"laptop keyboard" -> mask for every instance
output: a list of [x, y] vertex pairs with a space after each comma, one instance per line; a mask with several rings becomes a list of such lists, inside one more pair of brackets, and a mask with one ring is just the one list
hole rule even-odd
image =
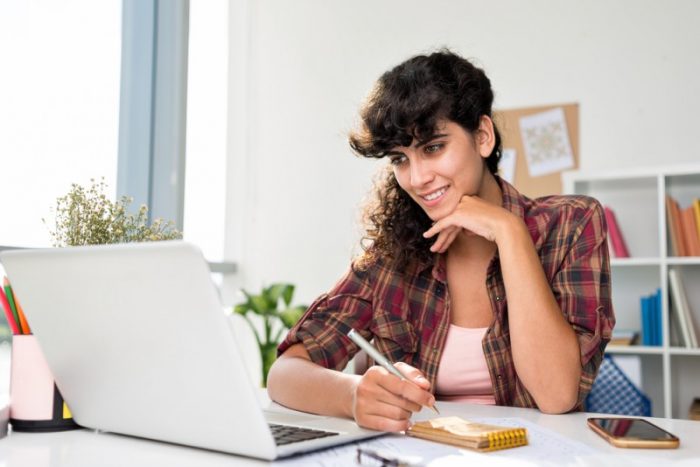
[[269, 423], [270, 428], [274, 437], [275, 441], [278, 446], [325, 437], [339, 435], [339, 433], [305, 428], [293, 426]]

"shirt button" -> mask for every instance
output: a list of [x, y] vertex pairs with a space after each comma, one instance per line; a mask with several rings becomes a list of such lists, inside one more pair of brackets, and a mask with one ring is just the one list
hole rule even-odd
[[444, 292], [444, 287], [440, 284], [438, 284], [435, 289], [437, 294], [440, 295], [442, 295]]
[[496, 296], [495, 299], [497, 301], [501, 301], [502, 299], [502, 297], [500, 296]]

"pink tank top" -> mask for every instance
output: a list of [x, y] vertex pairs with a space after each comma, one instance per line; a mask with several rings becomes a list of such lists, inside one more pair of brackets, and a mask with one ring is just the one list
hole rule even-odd
[[482, 347], [482, 340], [488, 328], [465, 328], [450, 324], [438, 370], [436, 382], [436, 396], [439, 400], [469, 402], [470, 403], [495, 405], [494, 393], [487, 364]]

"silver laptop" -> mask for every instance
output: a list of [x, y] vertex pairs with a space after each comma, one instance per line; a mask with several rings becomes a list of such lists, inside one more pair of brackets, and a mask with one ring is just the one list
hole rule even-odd
[[298, 413], [267, 412], [262, 409], [246, 370], [210, 275], [210, 270], [200, 251], [190, 243], [175, 241], [136, 244], [32, 250], [6, 251], [0, 257], [16, 293], [21, 301], [28, 321], [41, 346], [61, 392], [78, 424], [86, 427], [264, 459], [271, 459], [379, 435], [380, 433], [359, 428], [353, 421]]

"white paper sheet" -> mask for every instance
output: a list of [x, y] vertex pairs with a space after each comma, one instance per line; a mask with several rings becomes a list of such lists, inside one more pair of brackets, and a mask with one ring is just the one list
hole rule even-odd
[[[473, 422], [527, 428], [529, 445], [500, 451], [482, 453], [400, 435], [389, 435], [364, 442], [326, 450], [292, 459], [275, 462], [275, 466], [285, 467], [308, 466], [338, 467], [352, 465], [356, 465], [357, 451], [358, 446], [379, 450], [385, 453], [394, 453], [401, 458], [412, 457], [421, 459], [414, 465], [438, 466], [477, 465], [481, 466], [522, 465], [532, 466], [551, 465], [571, 465], [579, 457], [596, 455], [597, 451], [577, 441], [569, 439], [535, 424], [519, 418], [469, 418]], [[467, 464], [470, 460], [475, 462]]]
[[568, 130], [563, 109], [559, 107], [552, 110], [520, 118], [520, 128], [523, 145], [530, 175], [534, 177], [556, 172], [574, 167], [574, 159], [568, 135]]
[[502, 156], [499, 163], [499, 174], [503, 179], [512, 184], [514, 183], [515, 176], [516, 158], [517, 154], [515, 149], [509, 148], [504, 148], [502, 151]]

